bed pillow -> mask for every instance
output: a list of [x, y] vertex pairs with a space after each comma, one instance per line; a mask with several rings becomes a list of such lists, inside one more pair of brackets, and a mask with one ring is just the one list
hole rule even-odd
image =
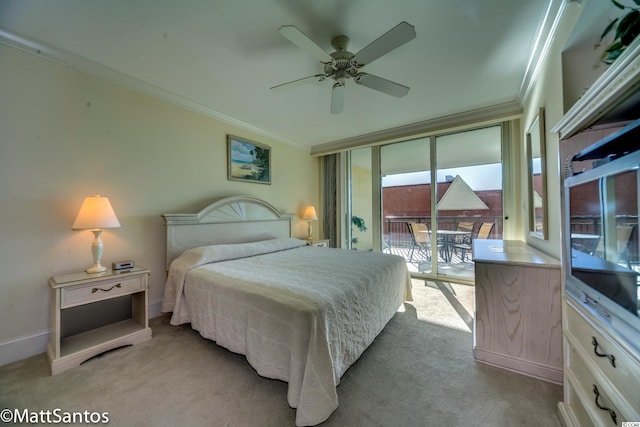
[[254, 242], [231, 244], [224, 244], [198, 247], [185, 251], [179, 258], [191, 265], [196, 266], [214, 262], [243, 258], [290, 249], [307, 245], [305, 241], [293, 238], [278, 238]]

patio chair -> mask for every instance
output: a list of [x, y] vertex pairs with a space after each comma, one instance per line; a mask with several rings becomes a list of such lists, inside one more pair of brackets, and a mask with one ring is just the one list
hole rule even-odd
[[469, 232], [471, 234], [459, 236], [456, 242], [453, 246], [453, 250], [456, 254], [460, 251], [460, 257], [463, 263], [466, 261], [466, 254], [471, 251], [472, 247], [471, 245], [472, 241], [472, 234], [475, 223], [471, 222], [462, 221], [458, 223], [456, 230], [459, 231]]
[[478, 232], [476, 239], [488, 239], [495, 225], [496, 224], [492, 222], [490, 223], [482, 223]]
[[[636, 226], [635, 224], [618, 224], [616, 228], [617, 246], [616, 244], [618, 262], [625, 263], [630, 270], [631, 268], [631, 264], [629, 254], [629, 248], [633, 239], [633, 232]], [[601, 237], [595, 251], [595, 255], [601, 258], [605, 258], [604, 251], [604, 243]]]
[[629, 255], [629, 251], [632, 241], [633, 233], [636, 226], [635, 224], [620, 224], [616, 226], [617, 236], [617, 249], [618, 253], [619, 261], [626, 262], [627, 267], [631, 270], [631, 264]]
[[423, 253], [426, 259], [430, 259], [431, 255], [431, 240], [429, 231], [427, 225], [423, 223], [407, 223], [408, 228], [412, 239], [412, 243], [409, 262], [413, 262], [414, 251], [418, 248], [418, 251]]

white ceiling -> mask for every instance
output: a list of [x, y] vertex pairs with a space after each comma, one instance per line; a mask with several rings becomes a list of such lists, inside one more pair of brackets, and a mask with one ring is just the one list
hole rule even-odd
[[[180, 1], [168, 0], [0, 0], [0, 40], [31, 50], [40, 49], [42, 54], [89, 72], [129, 85], [282, 141], [308, 147], [504, 103], [518, 102], [523, 95], [535, 61], [536, 42], [552, 0], [498, 0], [476, 1], [426, 0], [186, 0]], [[279, 34], [278, 30], [281, 25], [294, 25], [331, 53], [330, 39], [343, 33], [351, 38], [349, 51], [356, 52], [402, 21], [415, 25], [417, 38], [364, 67], [364, 71], [409, 86], [409, 95], [398, 99], [348, 81], [343, 114], [330, 115], [331, 82], [326, 81], [275, 93], [269, 90], [271, 86], [322, 72], [321, 64]]]

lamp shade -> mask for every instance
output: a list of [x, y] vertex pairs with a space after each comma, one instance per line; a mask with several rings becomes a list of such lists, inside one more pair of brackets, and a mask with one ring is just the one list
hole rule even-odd
[[310, 205], [306, 207], [303, 215], [303, 219], [306, 220], [318, 220], [317, 214], [314, 205]]
[[91, 229], [118, 228], [120, 224], [112, 207], [107, 197], [102, 197], [98, 195], [86, 197], [72, 226], [73, 230]]

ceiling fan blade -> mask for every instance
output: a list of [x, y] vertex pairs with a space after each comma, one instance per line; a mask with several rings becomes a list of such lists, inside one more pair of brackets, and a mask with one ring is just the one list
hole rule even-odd
[[353, 80], [357, 83], [367, 87], [387, 94], [398, 98], [403, 97], [408, 94], [410, 88], [386, 79], [369, 74], [361, 73]]
[[306, 35], [294, 26], [290, 25], [280, 27], [279, 32], [286, 38], [294, 44], [305, 51], [313, 57], [323, 63], [330, 62], [334, 59], [329, 54]]
[[323, 74], [317, 74], [319, 75], [310, 76], [295, 80], [272, 87], [269, 89], [276, 91], [287, 89], [304, 85], [313, 82], [320, 82], [325, 80], [326, 76]]
[[331, 104], [330, 114], [338, 114], [342, 113], [344, 104], [344, 100], [345, 86], [344, 82], [340, 83], [338, 82], [334, 84], [332, 89]]
[[403, 21], [355, 54], [354, 59], [360, 67], [370, 63], [389, 52], [408, 42], [416, 37], [415, 27]]

